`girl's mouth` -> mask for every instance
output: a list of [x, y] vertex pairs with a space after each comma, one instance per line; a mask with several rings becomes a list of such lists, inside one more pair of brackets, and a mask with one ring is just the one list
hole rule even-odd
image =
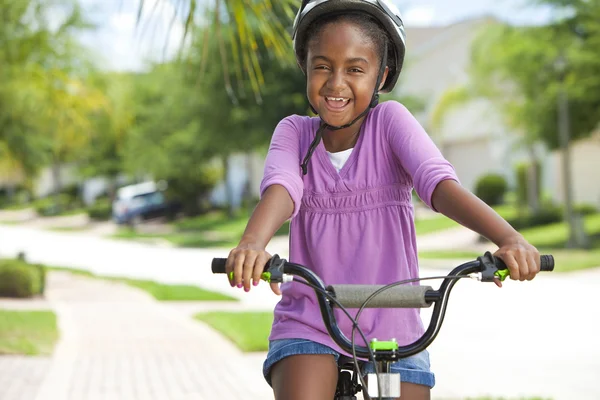
[[325, 96], [325, 104], [327, 109], [331, 111], [338, 112], [344, 109], [350, 103], [351, 99], [342, 97], [331, 97]]

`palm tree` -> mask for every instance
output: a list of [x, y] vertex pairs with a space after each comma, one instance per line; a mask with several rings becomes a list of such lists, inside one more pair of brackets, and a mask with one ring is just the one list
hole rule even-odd
[[[239, 81], [248, 80], [258, 102], [260, 102], [261, 86], [264, 82], [257, 51], [259, 45], [265, 46], [278, 62], [289, 62], [291, 49], [290, 29], [300, 0], [171, 0], [176, 11], [173, 16], [172, 23], [179, 19], [184, 21], [184, 32], [182, 43], [189, 37], [205, 50], [202, 54], [202, 65], [200, 73], [204, 73], [210, 38], [216, 36], [220, 49], [220, 60], [224, 76], [226, 89], [233, 99], [233, 86], [229, 78], [232, 71]], [[150, 9], [156, 11], [158, 4], [166, 0], [141, 0], [138, 11], [138, 24], [142, 18], [142, 11], [150, 4]], [[234, 28], [226, 30], [220, 28], [226, 24]], [[230, 40], [225, 40], [225, 34], [231, 35]], [[233, 60], [230, 71], [229, 59]], [[232, 46], [225, 46], [228, 41]], [[234, 38], [232, 32], [237, 32]]]

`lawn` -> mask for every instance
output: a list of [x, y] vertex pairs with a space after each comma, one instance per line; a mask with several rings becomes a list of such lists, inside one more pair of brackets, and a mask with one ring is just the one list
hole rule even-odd
[[273, 317], [272, 312], [209, 312], [196, 314], [193, 318], [206, 323], [220, 332], [237, 346], [244, 352], [259, 352], [268, 350], [268, 337], [270, 333]]
[[0, 354], [19, 354], [32, 356], [35, 355], [50, 355], [59, 336], [56, 317], [54, 313], [49, 311], [14, 311], [0, 310]]
[[415, 219], [415, 227], [417, 235], [421, 235], [428, 234], [451, 228], [459, 227], [460, 225], [456, 222], [451, 219], [441, 215], [428, 218]]
[[[565, 244], [568, 238], [568, 224], [561, 222], [528, 229], [521, 231], [525, 238], [537, 247], [544, 248], [549, 248], [564, 247]], [[584, 228], [587, 234], [591, 237], [600, 237], [600, 213], [584, 216]]]
[[[233, 217], [228, 217], [226, 213], [222, 211], [216, 211], [195, 217], [191, 217], [183, 219], [172, 224], [173, 232], [165, 234], [158, 234], [138, 233], [129, 228], [122, 228], [115, 234], [111, 237], [122, 239], [144, 240], [153, 239], [160, 239], [165, 240], [178, 247], [193, 248], [213, 248], [217, 247], [226, 248], [231, 248], [236, 246], [244, 231], [250, 215], [247, 211], [240, 212]], [[289, 222], [287, 222], [276, 232], [275, 236], [282, 235], [287, 235], [289, 232]]]
[[104, 276], [99, 276], [85, 270], [56, 267], [47, 267], [48, 270], [63, 271], [81, 275], [90, 278], [105, 279], [125, 283], [129, 285], [146, 291], [157, 300], [162, 301], [238, 301], [237, 298], [231, 297], [220, 293], [209, 291], [193, 285], [175, 285], [165, 284], [147, 280], [132, 279], [120, 277]]
[[[428, 218], [415, 219], [415, 226], [417, 235], [422, 235], [436, 232], [461, 226], [459, 224], [451, 219], [441, 214]], [[518, 209], [512, 205], [503, 205], [494, 207], [494, 210], [505, 219], [510, 219], [515, 218], [518, 214]]]
[[[593, 214], [585, 217], [584, 222], [585, 231], [589, 236], [592, 243], [591, 249], [587, 250], [579, 249], [569, 249], [565, 248], [568, 236], [568, 227], [566, 223], [558, 223], [532, 228], [522, 230], [521, 232], [526, 239], [532, 244], [537, 247], [542, 254], [553, 254], [556, 264], [555, 271], [561, 272], [565, 272], [594, 267], [600, 267], [600, 214]], [[473, 251], [453, 250], [443, 250], [441, 251], [428, 251], [419, 253], [419, 258], [424, 259], [474, 259], [482, 254]]]
[[480, 256], [484, 255], [482, 252], [478, 252], [466, 250], [438, 250], [436, 251], [423, 251], [418, 253], [419, 259], [433, 259], [454, 260], [452, 259], [461, 260], [473, 260]]

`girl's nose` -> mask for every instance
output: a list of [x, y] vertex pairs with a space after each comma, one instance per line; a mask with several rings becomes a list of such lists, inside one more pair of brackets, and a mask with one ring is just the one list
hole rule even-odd
[[342, 73], [338, 71], [333, 71], [330, 76], [328, 82], [328, 86], [333, 90], [342, 89], [345, 83], [343, 73]]

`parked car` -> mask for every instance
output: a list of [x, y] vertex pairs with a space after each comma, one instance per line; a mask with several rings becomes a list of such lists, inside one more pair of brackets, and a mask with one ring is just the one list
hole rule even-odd
[[180, 207], [177, 202], [168, 201], [164, 193], [166, 186], [164, 183], [148, 182], [141, 183], [127, 186], [118, 189], [112, 207], [113, 220], [118, 224], [127, 224], [134, 225], [146, 220], [164, 217], [169, 217], [175, 215], [178, 211]]

